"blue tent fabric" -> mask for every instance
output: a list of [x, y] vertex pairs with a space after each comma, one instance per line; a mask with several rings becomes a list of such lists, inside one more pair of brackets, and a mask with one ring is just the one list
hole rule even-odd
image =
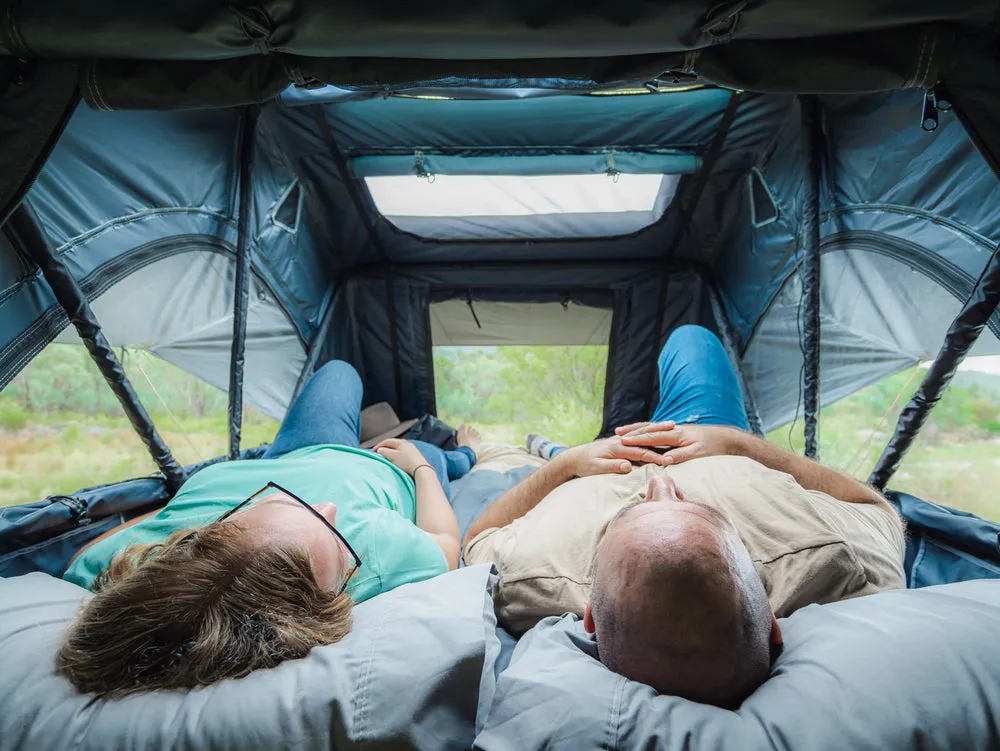
[[[943, 333], [1000, 239], [1000, 188], [982, 132], [957, 108], [935, 111], [936, 130], [921, 128], [931, 86], [966, 30], [935, 25], [911, 7], [883, 8], [886, 32], [876, 49], [885, 68], [867, 79], [815, 74], [822, 131], [821, 154], [806, 154], [800, 101], [790, 93], [807, 63], [787, 68], [787, 81], [762, 69], [796, 45], [822, 48], [839, 33], [876, 34], [860, 6], [821, 23], [812, 12], [792, 25], [817, 23], [815, 37], [762, 41], [747, 29], [774, 31], [776, 3], [766, 2], [730, 18], [736, 26], [711, 50], [668, 42], [634, 55], [678, 54], [692, 71], [617, 93], [612, 69], [635, 71], [651, 59], [580, 64], [575, 74], [522, 77], [518, 65], [497, 76], [486, 61], [474, 77], [458, 58], [447, 76], [422, 76], [443, 61], [413, 64], [409, 87], [376, 87], [367, 76], [387, 59], [340, 59], [338, 71], [358, 79], [335, 87], [295, 90], [261, 105], [256, 135], [245, 399], [279, 419], [306, 370], [336, 357], [356, 365], [366, 385], [366, 403], [388, 400], [404, 419], [435, 412], [430, 306], [441, 302], [570, 303], [611, 313], [603, 431], [643, 417], [656, 388], [649, 366], [671, 329], [688, 322], [716, 326], [705, 290], [713, 284], [735, 336], [735, 350], [766, 430], [792, 418], [802, 362], [799, 334], [805, 166], [814, 155], [820, 165], [820, 404], [835, 400], [937, 352]], [[236, 238], [239, 109], [170, 109], [185, 81], [200, 85], [229, 70], [238, 89], [259, 61], [235, 39], [221, 56], [216, 43], [240, 24], [217, 17], [160, 69], [151, 57], [87, 62], [88, 72], [117, 71], [117, 95], [165, 98], [161, 110], [108, 112], [114, 101], [97, 102], [109, 78], [84, 79], [86, 104], [77, 106], [26, 196], [51, 243], [88, 297], [112, 344], [146, 348], [220, 387], [227, 385]], [[614, 153], [626, 168], [682, 171], [673, 200], [652, 225], [624, 234], [536, 237], [521, 229], [509, 238], [430, 238], [400, 229], [379, 213], [360, 175], [371, 166], [405, 173], [419, 150], [432, 169], [491, 173], [508, 170], [600, 172]], [[70, 341], [65, 318], [38, 270], [6, 232], [0, 230], [0, 385], [6, 385], [49, 341]], [[57, 31], [75, 11], [52, 0], [21, 5], [9, 20], [41, 54], [84, 53], [92, 42]], [[43, 102], [31, 82], [50, 81], [46, 62], [16, 97], [0, 93], [0, 121], [34, 101], [46, 139], [60, 128], [60, 89]], [[293, 34], [266, 42], [286, 58], [266, 63], [287, 76], [304, 48]], [[735, 92], [698, 78], [698, 66], [721, 76], [758, 77], [751, 91]], [[972, 354], [1000, 354], [1000, 315], [995, 314]], [[948, 12], [965, 25], [979, 24], [983, 7], [973, 0]], [[969, 78], [980, 110], [990, 81]], [[128, 47], [150, 30], [140, 23], [131, 37], [104, 41]], [[774, 213], [761, 222], [754, 196], [766, 195]], [[37, 9], [52, 3], [60, 11], [46, 28]], [[20, 177], [30, 176], [38, 153], [18, 161]], [[755, 64], [738, 71], [734, 62], [753, 47]], [[324, 82], [300, 66], [301, 87]], [[379, 37], [371, 28], [353, 41], [362, 47]], [[531, 338], [522, 322], [503, 339]], [[399, 40], [398, 52], [416, 50], [421, 39]], [[152, 35], [146, 51], [152, 56], [163, 40]], [[895, 90], [881, 84], [905, 71]], [[18, 39], [6, 28], [0, 47]], [[861, 51], [857, 65], [874, 63]], [[269, 7], [272, 22], [285, 12]]]

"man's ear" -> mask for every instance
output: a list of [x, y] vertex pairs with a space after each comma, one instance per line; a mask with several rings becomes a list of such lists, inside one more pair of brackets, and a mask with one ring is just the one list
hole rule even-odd
[[776, 618], [772, 612], [772, 619], [770, 637], [770, 662], [772, 666], [782, 653], [783, 649], [783, 636], [779, 625]]
[[592, 613], [592, 609], [589, 601], [585, 609], [583, 621], [584, 627], [587, 633], [592, 634], [596, 633], [596, 628]]
[[783, 645], [783, 637], [780, 626], [774, 614], [772, 612], [772, 619], [770, 637], [771, 644], [777, 646]]

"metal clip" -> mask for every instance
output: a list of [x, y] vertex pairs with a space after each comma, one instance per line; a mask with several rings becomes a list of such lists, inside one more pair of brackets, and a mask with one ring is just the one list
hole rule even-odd
[[927, 132], [931, 132], [937, 129], [939, 124], [937, 97], [934, 88], [925, 90], [924, 95], [921, 118], [921, 128]]
[[425, 167], [425, 158], [424, 153], [420, 150], [415, 150], [414, 155], [414, 172], [417, 177], [426, 179], [431, 185], [435, 180], [435, 175], [427, 171]]
[[606, 161], [607, 168], [605, 172], [607, 176], [611, 177], [614, 183], [618, 183], [621, 173], [617, 168], [613, 149], [607, 149], [604, 153]]

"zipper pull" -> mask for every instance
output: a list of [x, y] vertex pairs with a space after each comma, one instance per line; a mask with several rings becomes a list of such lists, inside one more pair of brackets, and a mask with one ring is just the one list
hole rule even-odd
[[924, 95], [921, 119], [921, 127], [924, 131], [929, 132], [936, 130], [939, 124], [938, 113], [938, 100], [935, 88], [925, 89]]

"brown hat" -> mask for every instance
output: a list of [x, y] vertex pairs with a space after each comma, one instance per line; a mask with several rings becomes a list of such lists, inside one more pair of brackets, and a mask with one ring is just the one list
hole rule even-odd
[[414, 419], [401, 422], [391, 406], [386, 402], [379, 402], [368, 407], [361, 411], [361, 427], [360, 444], [361, 448], [371, 448], [386, 439], [400, 436], [408, 430], [420, 420]]

